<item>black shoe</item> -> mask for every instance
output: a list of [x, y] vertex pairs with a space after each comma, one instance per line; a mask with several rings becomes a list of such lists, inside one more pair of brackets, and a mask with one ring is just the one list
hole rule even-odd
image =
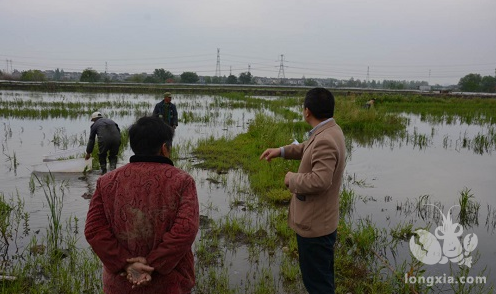
[[101, 174], [102, 175], [103, 175], [107, 173], [107, 170], [106, 169], [102, 169]]

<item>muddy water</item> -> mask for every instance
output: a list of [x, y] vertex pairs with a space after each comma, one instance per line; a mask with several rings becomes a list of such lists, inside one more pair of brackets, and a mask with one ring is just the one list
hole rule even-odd
[[[474, 272], [486, 267], [492, 269], [496, 263], [496, 250], [494, 246], [496, 221], [496, 162], [494, 150], [480, 154], [462, 146], [463, 137], [474, 137], [479, 132], [485, 132], [489, 126], [474, 126], [456, 122], [451, 124], [438, 124], [422, 121], [418, 116], [406, 115], [410, 120], [408, 134], [424, 134], [428, 141], [422, 147], [408, 139], [387, 140], [364, 147], [354, 142], [346, 171], [347, 177], [353, 178], [362, 184], [349, 184], [358, 196], [352, 216], [355, 220], [370, 219], [380, 228], [389, 229], [400, 223], [413, 223], [415, 229], [431, 224], [431, 232], [439, 225], [434, 218], [421, 220], [416, 213], [408, 211], [408, 205], [423, 195], [429, 195], [431, 203], [440, 203], [444, 214], [452, 206], [458, 203], [461, 189], [468, 188], [481, 205], [478, 223], [464, 229], [464, 234], [475, 233], [479, 238], [478, 250], [482, 259], [474, 266]], [[87, 140], [90, 125], [89, 116], [93, 108], [75, 119], [61, 118], [41, 119], [37, 118], [1, 117], [0, 136], [3, 153], [0, 168], [0, 191], [6, 198], [20, 196], [25, 202], [25, 210], [29, 212], [31, 233], [43, 236], [47, 223], [48, 210], [44, 194], [38, 187], [32, 195], [29, 188], [33, 165], [41, 163], [44, 155], [62, 149], [78, 147], [77, 138], [82, 137]], [[212, 172], [190, 167], [194, 162], [184, 146], [193, 143], [202, 138], [227, 136], [231, 137], [246, 131], [250, 120], [254, 118], [255, 110], [218, 109], [208, 106], [218, 97], [195, 95], [175, 95], [172, 101], [178, 106], [179, 116], [186, 111], [205, 119], [180, 124], [176, 131], [174, 146], [181, 146], [177, 164], [192, 174], [196, 181], [202, 213], [216, 219], [230, 213], [241, 213], [231, 206], [233, 198], [238, 197], [233, 186], [247, 186], [246, 176], [239, 172], [230, 172], [225, 178], [225, 184], [212, 181], [215, 176]], [[112, 101], [117, 105], [110, 109], [98, 109], [124, 127], [129, 126], [136, 118], [144, 114], [150, 114], [160, 97], [155, 95], [59, 93], [55, 94], [14, 91], [0, 91], [2, 102], [11, 100], [93, 102]], [[55, 174], [57, 183], [66, 182], [69, 188], [64, 197], [63, 219], [78, 217], [81, 233], [89, 201], [81, 197], [84, 193], [93, 191], [98, 175], [96, 171], [83, 180], [79, 174]], [[246, 260], [248, 255], [242, 247], [235, 250], [227, 250], [227, 261], [231, 284], [241, 284], [251, 266]], [[398, 261], [411, 259], [407, 242], [397, 257]], [[448, 265], [428, 267], [435, 272], [448, 273]], [[117, 165], [126, 164], [132, 153], [128, 148]], [[66, 146], [55, 146], [53, 141], [56, 136], [66, 138]], [[14, 155], [19, 163], [15, 168], [10, 160]], [[83, 236], [79, 241], [81, 246], [87, 246]], [[126, 103], [132, 103], [136, 109], [131, 109]], [[29, 240], [25, 239], [19, 246], [25, 245]], [[459, 214], [455, 207], [452, 213]], [[496, 278], [493, 272], [490, 277]]]

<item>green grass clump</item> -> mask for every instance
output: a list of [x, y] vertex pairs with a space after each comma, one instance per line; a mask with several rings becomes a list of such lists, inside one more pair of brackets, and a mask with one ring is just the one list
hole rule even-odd
[[469, 226], [470, 227], [474, 225], [478, 225], [479, 214], [480, 204], [476, 201], [474, 196], [469, 188], [464, 188], [460, 193], [460, 197], [458, 201], [460, 207], [459, 220], [461, 225], [465, 227]]
[[284, 161], [276, 159], [269, 163], [259, 160], [259, 156], [266, 148], [289, 144], [294, 140], [292, 135], [299, 129], [301, 129], [301, 124], [289, 123], [285, 124], [277, 121], [273, 118], [258, 114], [255, 120], [249, 127], [248, 133], [242, 134], [231, 140], [225, 138], [221, 138], [216, 140], [212, 137], [208, 139], [199, 141], [199, 142], [194, 154], [204, 161], [198, 166], [215, 170], [227, 170], [233, 168], [240, 168], [246, 171], [249, 175], [249, 179], [252, 190], [264, 199], [275, 203], [288, 201], [290, 197], [290, 193], [280, 193], [285, 188], [283, 180], [286, 172], [291, 171], [297, 171], [298, 161]]
[[355, 100], [357, 104], [362, 105], [367, 101], [373, 98], [376, 98], [375, 108], [380, 111], [386, 111], [395, 113], [402, 112], [420, 115], [422, 120], [434, 123], [451, 123], [458, 120], [462, 123], [473, 124], [480, 124], [485, 123], [494, 124], [496, 121], [496, 99], [476, 97], [470, 99], [459, 97], [442, 96], [440, 97], [429, 97], [418, 95], [384, 94], [366, 94]]
[[[250, 126], [247, 133], [241, 134], [233, 139], [221, 138], [216, 140], [212, 137], [199, 141], [194, 153], [198, 157], [203, 160], [198, 166], [219, 171], [234, 168], [242, 168], [249, 176], [250, 186], [253, 191], [263, 199], [273, 203], [283, 203], [288, 201], [291, 197], [290, 193], [282, 193], [286, 188], [284, 184], [284, 176], [288, 171], [297, 172], [299, 161], [273, 159], [269, 164], [264, 160], [259, 160], [259, 156], [266, 149], [291, 144], [295, 139], [302, 142], [306, 134], [311, 128], [306, 122], [289, 120], [284, 118], [269, 116], [259, 112]], [[340, 116], [336, 115], [336, 119], [346, 134], [346, 129], [353, 129], [349, 136], [361, 137], [365, 133], [369, 136], [374, 137], [397, 133], [405, 128], [405, 122], [396, 115], [384, 115], [377, 112], [364, 110], [349, 101], [337, 100], [337, 112]], [[285, 98], [291, 106], [299, 103], [298, 99]], [[274, 100], [273, 104], [280, 108], [281, 100]]]

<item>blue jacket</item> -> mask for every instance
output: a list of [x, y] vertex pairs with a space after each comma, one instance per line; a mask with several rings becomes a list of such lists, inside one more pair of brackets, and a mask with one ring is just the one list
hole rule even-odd
[[162, 101], [156, 104], [152, 115], [156, 117], [160, 117], [163, 118], [166, 123], [172, 127], [177, 126], [178, 126], [178, 116], [176, 106], [172, 103], [170, 103], [169, 112], [169, 118], [168, 122], [167, 119], [166, 121], [167, 115], [165, 115], [165, 103], [166, 102]]

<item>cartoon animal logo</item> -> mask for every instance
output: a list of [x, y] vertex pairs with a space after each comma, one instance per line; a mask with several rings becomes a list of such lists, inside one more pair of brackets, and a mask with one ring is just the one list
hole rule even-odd
[[[431, 204], [425, 204], [435, 206], [441, 213], [443, 220], [442, 225], [436, 228], [434, 235], [428, 231], [421, 229], [414, 231], [418, 235], [418, 239], [414, 236], [412, 236], [409, 243], [411, 251], [414, 257], [425, 264], [432, 265], [439, 263], [444, 265], [449, 261], [460, 265], [464, 265], [470, 268], [472, 264], [472, 258], [470, 254], [476, 247], [478, 243], [478, 239], [477, 235], [472, 233], [465, 236], [462, 246], [459, 238], [463, 233], [463, 227], [458, 223], [453, 223], [451, 216], [451, 209], [457, 205], [452, 206], [448, 211], [446, 217], [438, 207]], [[443, 240], [442, 247], [439, 240]]]

